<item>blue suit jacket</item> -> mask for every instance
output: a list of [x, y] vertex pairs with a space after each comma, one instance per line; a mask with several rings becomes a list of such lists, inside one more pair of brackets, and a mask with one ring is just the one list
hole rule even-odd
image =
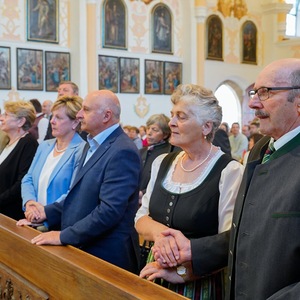
[[45, 207], [45, 211], [50, 228], [61, 223], [61, 231], [60, 238], [62, 243], [76, 246], [89, 253], [129, 271], [138, 272], [138, 257], [139, 251], [138, 236], [134, 228], [134, 217], [138, 207], [138, 197], [141, 162], [137, 148], [119, 126], [99, 147], [83, 167], [84, 155], [67, 197], [63, 201], [54, 203]]
[[[47, 192], [47, 204], [51, 204], [64, 194], [66, 194], [71, 184], [72, 175], [74, 174], [82, 156], [82, 153], [85, 143], [76, 132], [68, 147], [51, 174], [48, 185]], [[28, 172], [23, 178], [21, 187], [22, 193], [23, 205], [30, 200], [37, 200], [39, 180], [44, 164], [49, 154], [53, 149], [57, 139], [50, 139], [42, 142], [39, 146]]]

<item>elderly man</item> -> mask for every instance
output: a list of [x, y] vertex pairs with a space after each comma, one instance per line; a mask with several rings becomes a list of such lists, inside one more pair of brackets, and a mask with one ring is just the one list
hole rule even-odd
[[255, 115], [260, 121], [260, 129], [263, 134], [268, 135], [257, 142], [250, 153], [236, 203], [232, 225], [229, 260], [229, 286], [227, 299], [266, 299], [270, 300], [289, 299], [299, 299], [300, 291], [300, 241], [299, 237], [300, 227], [300, 174], [297, 167], [300, 163], [300, 59], [289, 58], [276, 61], [265, 67], [257, 78], [253, 90], [249, 91], [249, 107], [255, 110]]
[[51, 100], [45, 100], [42, 104], [42, 112], [47, 119], [50, 120], [51, 112], [51, 110], [53, 103]]
[[[61, 97], [62, 96], [78, 96], [79, 92], [79, 88], [78, 87], [74, 82], [70, 81], [64, 81], [59, 84], [57, 98]], [[45, 137], [45, 141], [46, 140], [53, 138], [51, 122], [49, 122], [49, 127], [48, 125], [47, 133]], [[80, 131], [80, 135], [86, 142], [87, 134], [87, 133], [83, 131], [81, 133]]]
[[67, 244], [75, 246], [93, 255], [134, 273], [138, 272], [138, 258], [139, 250], [138, 237], [134, 227], [134, 217], [138, 207], [138, 198], [141, 163], [138, 150], [119, 125], [120, 115], [120, 104], [116, 95], [108, 90], [102, 90], [89, 93], [83, 103], [82, 109], [77, 116], [81, 121], [82, 129], [89, 133], [87, 146], [85, 150], [69, 192], [65, 199], [44, 207], [36, 202], [26, 206], [25, 217], [32, 222], [41, 222], [47, 219], [50, 229], [60, 226], [61, 231], [52, 231], [41, 234], [32, 239], [32, 243], [39, 245], [47, 244], [56, 245]]

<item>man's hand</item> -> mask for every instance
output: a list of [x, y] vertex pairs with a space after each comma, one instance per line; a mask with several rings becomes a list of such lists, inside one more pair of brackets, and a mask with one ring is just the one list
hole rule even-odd
[[61, 241], [60, 240], [60, 231], [51, 231], [49, 232], [48, 232], [40, 234], [31, 240], [32, 245], [33, 244], [40, 245], [62, 245]]
[[168, 229], [161, 232], [162, 235], [168, 238], [167, 242], [154, 244], [152, 250], [155, 259], [163, 268], [175, 266], [191, 260], [192, 259], [191, 250], [191, 245], [190, 240], [185, 237], [179, 230], [172, 229]]

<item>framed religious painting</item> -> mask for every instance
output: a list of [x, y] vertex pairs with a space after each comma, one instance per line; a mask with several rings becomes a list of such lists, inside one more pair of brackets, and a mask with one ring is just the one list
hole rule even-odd
[[60, 82], [65, 81], [69, 81], [71, 80], [70, 71], [70, 53], [64, 52], [53, 52], [47, 51], [45, 52], [46, 86], [46, 91], [56, 92]]
[[120, 67], [120, 92], [123, 93], [139, 93], [140, 91], [140, 62], [138, 58], [121, 58], [119, 59]]
[[4, 47], [0, 46], [0, 89], [11, 89], [11, 49], [8, 47]]
[[163, 94], [163, 61], [149, 60], [145, 60], [145, 94]]
[[17, 90], [43, 90], [43, 51], [41, 50], [29, 49], [17, 48]]
[[27, 0], [27, 40], [30, 41], [44, 42], [53, 43], [59, 43], [58, 23], [59, 24], [58, 14], [59, 8], [59, 0]]
[[99, 88], [100, 90], [105, 89], [110, 90], [115, 93], [118, 93], [119, 77], [119, 70], [118, 57], [112, 56], [98, 55], [98, 78]]
[[169, 9], [166, 5], [162, 4], [157, 4], [159, 5], [155, 6], [152, 12], [152, 52], [172, 54], [172, 31], [173, 33], [172, 24], [172, 17], [171, 13]]
[[223, 59], [223, 28], [221, 19], [216, 15], [211, 15], [208, 19], [206, 23], [207, 29], [207, 59], [213, 60], [217, 60], [222, 61]]
[[253, 64], [257, 64], [257, 29], [255, 25], [252, 21], [246, 21], [242, 26], [242, 63]]
[[171, 95], [173, 92], [180, 83], [182, 83], [182, 63], [172, 62], [164, 62], [164, 94]]
[[126, 34], [127, 30], [127, 21], [126, 10], [125, 5], [123, 0], [105, 0], [103, 6], [103, 29], [102, 31], [103, 47], [122, 49], [126, 49], [126, 44], [127, 38]]

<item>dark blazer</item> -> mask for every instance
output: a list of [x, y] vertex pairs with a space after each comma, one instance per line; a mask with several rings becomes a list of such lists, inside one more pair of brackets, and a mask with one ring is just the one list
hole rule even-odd
[[38, 146], [38, 142], [36, 140], [30, 133], [21, 138], [18, 142], [14, 149], [0, 165], [0, 213], [4, 214], [14, 219], [18, 220], [24, 217], [24, 213], [22, 209], [21, 186], [21, 181], [23, 177], [27, 172], [30, 166]]
[[138, 236], [134, 228], [134, 217], [138, 207], [138, 198], [141, 163], [138, 151], [136, 147], [119, 126], [99, 147], [86, 164], [82, 166], [86, 155], [84, 154], [77, 173], [66, 198], [61, 202], [52, 204], [45, 207], [45, 211], [50, 228], [55, 225], [61, 224], [61, 231], [60, 238], [62, 243], [75, 246], [89, 253], [129, 271], [138, 272], [138, 261], [139, 249]]
[[145, 194], [146, 190], [151, 174], [151, 168], [152, 164], [156, 157], [160, 155], [165, 153], [169, 153], [175, 151], [181, 151], [181, 149], [172, 145], [167, 141], [165, 143], [154, 146], [153, 150], [148, 150], [148, 147], [143, 147], [145, 148], [140, 149], [140, 153], [142, 161], [142, 173], [140, 186], [140, 190]]
[[214, 145], [220, 147], [222, 151], [230, 156], [231, 156], [231, 151], [229, 139], [227, 134], [224, 130], [220, 129], [218, 129], [215, 133], [214, 138], [212, 142]]
[[268, 146], [269, 137], [264, 137], [256, 143], [251, 151], [237, 198], [233, 218], [230, 241], [229, 262], [229, 284], [226, 299], [246, 299], [267, 300], [299, 299], [300, 291], [300, 241], [299, 237], [300, 227], [300, 174], [298, 168], [300, 161], [300, 133], [298, 135], [271, 155], [269, 163], [261, 164], [262, 158]]

